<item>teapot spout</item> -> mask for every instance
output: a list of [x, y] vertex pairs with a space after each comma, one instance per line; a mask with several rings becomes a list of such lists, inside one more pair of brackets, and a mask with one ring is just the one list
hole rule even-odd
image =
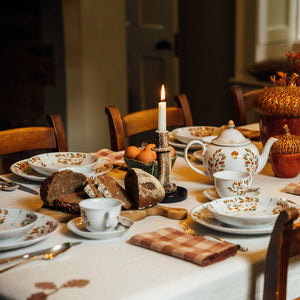
[[270, 150], [274, 142], [278, 140], [277, 138], [271, 137], [267, 140], [267, 141], [261, 154], [258, 161], [258, 167], [256, 171], [256, 173], [258, 173], [263, 169], [267, 162], [269, 157]]

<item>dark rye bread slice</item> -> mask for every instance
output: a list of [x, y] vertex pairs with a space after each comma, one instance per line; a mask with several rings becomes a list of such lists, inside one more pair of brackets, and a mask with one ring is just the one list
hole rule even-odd
[[53, 207], [58, 210], [71, 214], [80, 215], [80, 211], [79, 202], [85, 199], [89, 198], [89, 197], [84, 191], [80, 191], [80, 192], [73, 193], [65, 195], [63, 195], [59, 197], [53, 201]]
[[132, 202], [134, 202], [135, 208], [144, 209], [153, 206], [163, 200], [165, 196], [165, 190], [164, 188], [157, 178], [141, 169], [135, 168], [131, 168], [127, 173], [125, 177], [125, 189]]
[[85, 193], [89, 195], [89, 197], [94, 198], [114, 198], [120, 200], [122, 203], [123, 208], [128, 209], [132, 208], [132, 204], [124, 188], [114, 179], [108, 174], [103, 174], [105, 175], [100, 175], [96, 178], [88, 178], [84, 184], [84, 189]]
[[83, 174], [74, 172], [70, 170], [64, 170], [62, 171], [56, 172], [47, 177], [43, 182], [40, 189], [40, 196], [45, 205], [49, 207], [54, 207], [54, 200], [55, 200], [64, 195], [70, 194], [78, 192], [83, 191], [83, 184], [86, 180], [86, 176]]

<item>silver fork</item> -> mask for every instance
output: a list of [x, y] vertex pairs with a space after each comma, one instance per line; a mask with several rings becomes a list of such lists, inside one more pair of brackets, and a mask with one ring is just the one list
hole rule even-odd
[[[185, 222], [180, 222], [180, 225], [187, 234], [194, 236], [198, 236], [200, 235]], [[202, 236], [207, 236], [215, 239], [227, 244], [236, 245], [223, 239], [219, 237], [210, 234], [206, 234]], [[248, 250], [248, 248], [239, 245], [239, 249], [238, 250], [242, 252], [247, 252]]]

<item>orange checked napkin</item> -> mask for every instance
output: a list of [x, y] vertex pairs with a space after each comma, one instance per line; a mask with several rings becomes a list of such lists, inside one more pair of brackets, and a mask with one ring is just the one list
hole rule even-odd
[[124, 158], [123, 160], [124, 151], [121, 151], [117, 152], [107, 149], [101, 149], [96, 152], [97, 153], [92, 153], [99, 158], [105, 159], [106, 160], [110, 162], [114, 165], [124, 165], [125, 163]]
[[298, 183], [292, 183], [288, 184], [285, 188], [285, 192], [295, 194], [300, 195], [300, 182]]
[[217, 242], [207, 239], [202, 236], [192, 236], [172, 228], [168, 227], [153, 232], [134, 235], [130, 238], [129, 243], [140, 246], [185, 260], [204, 266], [212, 264], [225, 259], [231, 256], [234, 256], [239, 248], [239, 245], [234, 245]]

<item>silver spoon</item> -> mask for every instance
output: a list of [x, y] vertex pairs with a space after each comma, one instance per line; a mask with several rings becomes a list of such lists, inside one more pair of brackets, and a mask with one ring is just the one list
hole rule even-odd
[[55, 246], [47, 252], [41, 255], [35, 255], [26, 259], [26, 260], [20, 262], [8, 267], [1, 270], [0, 269], [0, 273], [2, 273], [15, 267], [26, 263], [29, 262], [37, 260], [51, 260], [55, 258], [59, 255], [71, 248], [73, 244], [71, 243], [62, 243], [64, 244], [57, 245]]
[[13, 191], [19, 188], [19, 184], [12, 182], [8, 182], [10, 183], [0, 183], [1, 189], [5, 191]]

